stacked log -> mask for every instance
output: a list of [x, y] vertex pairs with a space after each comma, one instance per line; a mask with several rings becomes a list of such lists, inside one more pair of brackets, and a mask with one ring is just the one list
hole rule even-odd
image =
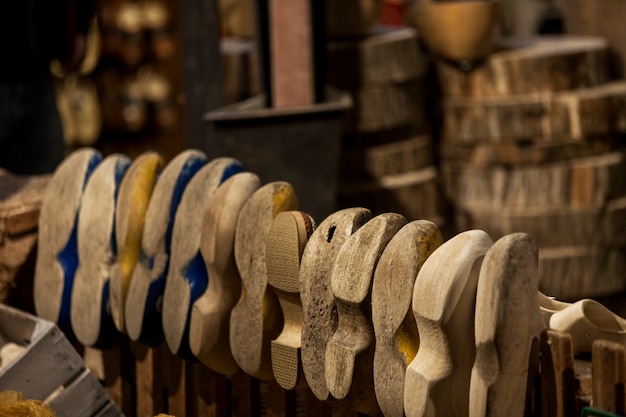
[[626, 99], [626, 81], [612, 79], [608, 61], [608, 43], [602, 38], [570, 35], [507, 41], [480, 66], [465, 73], [447, 63], [438, 63], [438, 74], [443, 94], [443, 123], [441, 147], [442, 174], [446, 196], [455, 205], [455, 224], [458, 230], [481, 228], [495, 238], [514, 232], [526, 232], [535, 237], [539, 247], [540, 291], [567, 300], [616, 294], [626, 291], [624, 254], [626, 247], [622, 236], [626, 189], [623, 179], [626, 172], [625, 154], [619, 145], [619, 135], [626, 130], [624, 103]]
[[434, 166], [433, 143], [429, 133], [426, 103], [428, 56], [421, 50], [418, 35], [413, 28], [381, 29], [363, 38], [330, 41], [328, 47], [328, 81], [332, 86], [351, 92], [353, 99], [353, 108], [345, 117], [344, 124], [338, 202], [341, 207], [365, 206], [378, 214], [391, 211], [400, 213], [411, 219], [429, 219], [441, 227], [444, 221], [442, 202], [440, 195], [438, 170]]

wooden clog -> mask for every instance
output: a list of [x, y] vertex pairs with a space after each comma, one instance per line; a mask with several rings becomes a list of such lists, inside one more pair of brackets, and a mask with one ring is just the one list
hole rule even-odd
[[39, 220], [39, 228], [38, 249], [34, 281], [34, 304], [38, 316], [56, 323], [68, 338], [74, 338], [70, 320], [70, 303], [73, 284], [78, 261], [77, 233], [79, 212], [85, 184], [102, 158], [101, 154], [94, 149], [84, 148], [69, 155], [56, 170], [51, 178], [44, 195]]
[[206, 290], [209, 278], [204, 260], [200, 252], [203, 228], [204, 213], [209, 199], [223, 181], [243, 170], [240, 162], [233, 158], [222, 157], [213, 160], [199, 170], [188, 183], [176, 212], [172, 234], [170, 261], [164, 292], [162, 322], [166, 341], [172, 353], [185, 357], [192, 357], [189, 345], [189, 322], [192, 305]]
[[110, 289], [110, 313], [119, 332], [126, 334], [125, 317], [125, 305], [129, 287], [133, 272], [141, 254], [142, 237], [145, 223], [146, 213], [159, 175], [164, 165], [163, 159], [156, 152], [147, 152], [135, 159], [129, 168], [119, 188], [117, 200], [115, 223], [115, 234], [118, 256], [111, 270]]
[[175, 215], [188, 182], [208, 162], [203, 152], [195, 150], [188, 150], [181, 153], [168, 163], [158, 178], [147, 210], [142, 239], [142, 248], [139, 262], [135, 266], [128, 290], [125, 309], [125, 320], [127, 333], [131, 339], [153, 346], [161, 342], [163, 338], [161, 319], [161, 303], [170, 261], [171, 241]]
[[268, 287], [268, 281], [264, 245], [273, 220], [279, 213], [297, 209], [297, 198], [293, 187], [287, 182], [278, 181], [269, 183], [257, 190], [244, 205], [237, 222], [235, 240], [235, 259], [242, 281], [242, 295], [232, 311], [230, 321], [230, 343], [233, 356], [240, 367], [249, 375], [264, 380], [274, 380], [271, 362], [271, 341], [280, 334], [283, 324], [282, 312], [273, 289]]
[[265, 247], [268, 283], [276, 293], [282, 312], [284, 320], [282, 329], [278, 337], [271, 342], [271, 358], [273, 372], [277, 382], [282, 388], [287, 390], [306, 387], [306, 382], [303, 371], [301, 357], [303, 313], [300, 297], [301, 288], [299, 276], [301, 257], [307, 242], [315, 227], [315, 222], [308, 214], [300, 211], [287, 211], [277, 215], [273, 221], [267, 236]]
[[322, 401], [331, 399], [325, 377], [325, 360], [327, 343], [335, 332], [337, 327], [337, 316], [334, 297], [331, 291], [331, 272], [336, 258], [341, 248], [349, 237], [373, 217], [370, 211], [364, 208], [351, 208], [338, 211], [327, 217], [316, 229], [307, 244], [302, 255], [300, 270], [301, 294], [301, 301], [303, 309], [302, 342], [302, 365], [308, 385], [315, 397]]
[[596, 340], [604, 340], [614, 342], [626, 346], [626, 319], [618, 316], [600, 303], [591, 299], [584, 299], [578, 301], [563, 309], [553, 314], [550, 319], [550, 329], [562, 332], [569, 333], [572, 339], [574, 355], [592, 352], [593, 344]]
[[475, 357], [474, 334], [474, 312], [479, 273], [483, 259], [493, 241], [484, 231], [472, 230], [461, 233], [444, 243], [427, 259], [419, 273], [414, 288], [412, 305], [420, 339], [420, 346], [417, 354], [406, 370], [404, 392], [404, 406], [407, 417], [440, 416], [468, 416], [470, 377]]
[[210, 278], [205, 292], [194, 302], [190, 321], [189, 342], [192, 353], [205, 365], [216, 372], [229, 375], [236, 373], [239, 368], [232, 355], [229, 342], [229, 321], [231, 311], [241, 296], [241, 278], [235, 262], [234, 251], [235, 230], [238, 217], [245, 203], [262, 184], [256, 174], [244, 172], [234, 175], [223, 183], [209, 199], [205, 213], [200, 248]]
[[376, 343], [373, 363], [374, 385], [377, 400], [385, 417], [404, 417], [403, 402], [405, 369], [416, 355], [419, 345], [418, 331], [411, 307], [414, 283], [421, 268], [428, 257], [441, 245], [443, 240], [440, 231], [434, 223], [424, 220], [417, 220], [408, 224], [398, 231], [386, 247], [380, 257], [374, 275], [372, 287], [372, 319]]
[[111, 271], [117, 256], [117, 243], [115, 239], [116, 206], [119, 187], [131, 162], [125, 155], [113, 154], [104, 159], [95, 170], [85, 186], [79, 215], [77, 235], [78, 247], [78, 267], [76, 271], [71, 297], [71, 324], [77, 339], [85, 346], [102, 348], [110, 346], [115, 340], [116, 334], [110, 307], [110, 285]]
[[548, 329], [550, 320], [553, 314], [566, 308], [572, 304], [556, 300], [554, 297], [549, 297], [542, 293], [543, 292], [538, 291], [538, 300], [543, 322], [546, 329]]
[[538, 250], [532, 237], [522, 233], [514, 233], [501, 238], [487, 251], [480, 271], [476, 298], [475, 331], [476, 356], [470, 380], [469, 417], [524, 416], [529, 395], [528, 389], [532, 386], [539, 369], [539, 343], [543, 327], [537, 294], [538, 278]]
[[338, 316], [338, 329], [327, 343], [325, 362], [326, 381], [329, 391], [334, 398], [343, 400], [354, 410], [365, 413], [376, 413], [379, 408], [375, 397], [373, 376], [374, 334], [371, 321], [371, 309], [370, 302], [372, 283], [374, 272], [381, 254], [391, 239], [407, 222], [404, 216], [394, 213], [386, 213], [375, 217], [348, 238], [336, 258], [331, 275], [331, 291], [335, 298]]

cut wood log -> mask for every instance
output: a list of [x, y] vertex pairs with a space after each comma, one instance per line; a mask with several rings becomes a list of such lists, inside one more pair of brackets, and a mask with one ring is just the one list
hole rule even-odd
[[474, 211], [481, 210], [491, 212], [504, 209], [513, 211], [518, 210], [548, 209], [557, 211], [575, 208], [603, 208], [608, 200], [626, 196], [626, 184], [622, 180], [626, 175], [626, 163], [623, 152], [613, 152], [607, 154], [534, 166], [510, 168], [502, 166], [480, 168], [449, 164], [443, 164], [441, 168], [446, 196], [458, 207]]
[[315, 222], [308, 214], [300, 211], [288, 211], [279, 214], [275, 217], [268, 233], [265, 246], [268, 283], [274, 290], [278, 298], [284, 320], [282, 329], [277, 338], [271, 341], [271, 353], [272, 369], [278, 385], [286, 390], [306, 387], [306, 380], [304, 376], [301, 359], [302, 339], [303, 311], [300, 296], [300, 285], [299, 274], [301, 257], [307, 242], [315, 227]]
[[366, 85], [352, 91], [354, 106], [346, 115], [344, 125], [344, 132], [348, 134], [357, 133], [365, 133], [396, 128], [407, 125], [415, 126], [420, 132], [424, 132], [427, 127], [425, 108], [424, 82], [422, 78], [401, 83], [377, 85], [377, 84]]
[[70, 154], [55, 171], [47, 187], [43, 199], [39, 221], [38, 251], [34, 281], [34, 303], [38, 316], [56, 323], [68, 338], [76, 338], [71, 327], [70, 304], [73, 282], [78, 262], [77, 231], [79, 210], [85, 184], [103, 157], [95, 149], [85, 148]]
[[115, 340], [116, 332], [110, 308], [110, 287], [111, 271], [117, 257], [117, 248], [115, 242], [115, 229], [117, 197], [120, 185], [131, 163], [128, 157], [118, 154], [113, 154], [104, 159], [95, 170], [87, 182], [83, 194], [78, 220], [77, 238], [78, 260], [71, 297], [70, 317], [73, 330], [77, 338], [83, 345], [101, 348], [110, 347]]
[[413, 290], [416, 278], [424, 262], [442, 243], [443, 239], [439, 230], [434, 223], [423, 220], [417, 220], [406, 225], [395, 234], [382, 253], [375, 270], [372, 287], [371, 301], [372, 307], [372, 317], [375, 339], [375, 349], [373, 361], [374, 386], [377, 400], [384, 417], [404, 417], [404, 379], [407, 365], [413, 360], [419, 348], [419, 335], [411, 307]]
[[494, 238], [498, 238], [510, 233], [519, 232], [528, 233], [534, 237], [539, 247], [544, 248], [563, 246], [601, 246], [626, 245], [626, 237], [623, 232], [626, 226], [626, 197], [607, 201], [603, 207], [589, 208], [554, 209], [483, 210], [479, 209], [475, 210], [458, 209], [455, 215], [458, 230], [477, 228], [484, 230]]
[[626, 344], [626, 319], [621, 318], [597, 301], [589, 299], [582, 299], [553, 314], [550, 319], [550, 329], [561, 332], [568, 333], [572, 340], [573, 352], [575, 356], [583, 353], [587, 353], [591, 354], [594, 348], [594, 343], [599, 340], [617, 343], [623, 346]]
[[475, 330], [476, 358], [471, 372], [469, 398], [469, 417], [502, 416], [521, 417], [530, 412], [528, 399], [532, 397], [532, 388], [539, 371], [539, 345], [543, 325], [537, 296], [538, 280], [538, 250], [531, 236], [521, 233], [507, 235], [500, 239], [487, 251], [480, 271], [476, 297]]
[[153, 191], [159, 174], [164, 166], [164, 162], [160, 155], [154, 152], [148, 152], [139, 156], [128, 169], [120, 185], [117, 196], [117, 202], [115, 218], [115, 235], [117, 250], [117, 258], [111, 269], [111, 274], [109, 291], [110, 295], [110, 313], [118, 331], [125, 334], [126, 330], [124, 309], [129, 285], [135, 266], [139, 260], [146, 214]]
[[338, 196], [338, 204], [343, 207], [363, 206], [368, 208], [377, 215], [385, 212], [396, 212], [406, 216], [409, 220], [424, 219], [432, 221], [441, 228], [445, 222], [443, 215], [444, 207], [439, 181], [438, 173], [434, 165], [420, 170], [410, 171], [395, 175], [389, 175], [374, 179], [374, 180], [340, 184]]
[[354, 89], [359, 86], [378, 84], [391, 84], [402, 83], [421, 78], [426, 72], [428, 60], [427, 56], [422, 52], [417, 31], [412, 28], [407, 27], [374, 31], [367, 37], [329, 41], [327, 48], [328, 82], [335, 87], [343, 89]]
[[245, 204], [241, 211], [236, 225], [234, 254], [236, 263], [242, 280], [242, 296], [231, 312], [229, 337], [232, 354], [239, 366], [249, 375], [264, 380], [274, 380], [271, 362], [271, 343], [279, 334], [283, 325], [282, 313], [274, 290], [268, 286], [264, 245], [273, 220], [280, 212], [297, 210], [297, 198], [293, 188], [288, 182], [276, 181], [267, 184], [257, 190]]
[[200, 248], [210, 278], [205, 292], [194, 302], [190, 321], [189, 342], [192, 353], [203, 363], [211, 369], [223, 374], [231, 375], [237, 372], [239, 368], [232, 355], [229, 343], [229, 323], [231, 311], [241, 296], [241, 278], [235, 262], [234, 251], [235, 229], [238, 217], [245, 203], [261, 185], [260, 179], [254, 173], [239, 173], [226, 180], [209, 199], [205, 213]]
[[351, 208], [338, 211], [327, 217], [316, 229], [307, 244], [302, 255], [300, 271], [301, 299], [303, 310], [302, 343], [302, 363], [305, 376], [309, 386], [315, 397], [322, 401], [332, 399], [326, 382], [325, 360], [327, 343], [335, 332], [337, 327], [337, 314], [335, 300], [331, 290], [331, 277], [332, 269], [339, 251], [351, 235], [371, 219], [371, 212], [364, 208]]
[[189, 345], [189, 321], [193, 304], [206, 290], [209, 278], [205, 263], [200, 252], [204, 215], [209, 199], [221, 184], [231, 176], [243, 170], [241, 163], [234, 158], [223, 157], [212, 160], [200, 169], [187, 184], [175, 214], [172, 236], [170, 258], [163, 298], [162, 321], [165, 339], [171, 351], [176, 355], [186, 358], [193, 358]]
[[412, 306], [420, 337], [420, 346], [417, 354], [406, 370], [404, 392], [404, 406], [407, 417], [428, 416], [438, 415], [445, 416], [469, 416], [469, 403], [470, 377], [475, 358], [474, 331], [474, 312], [479, 273], [485, 254], [493, 242], [485, 232], [478, 230], [462, 232], [449, 240], [436, 250], [425, 262], [417, 277], [414, 288]]
[[396, 213], [386, 213], [375, 217], [351, 235], [345, 242], [336, 258], [331, 275], [331, 290], [336, 302], [338, 318], [338, 326], [336, 331], [327, 343], [325, 358], [325, 377], [329, 391], [334, 398], [342, 400], [351, 408], [361, 413], [374, 414], [380, 409], [375, 398], [373, 375], [374, 335], [371, 319], [371, 290], [374, 274], [379, 258], [391, 239], [407, 222], [406, 218]]
[[583, 298], [599, 297], [605, 295], [619, 294], [626, 290], [626, 284], [623, 279], [626, 268], [625, 246], [603, 247], [584, 247], [541, 248], [539, 254], [539, 289], [544, 293], [553, 295], [563, 301], [574, 301]]
[[541, 36], [529, 38], [504, 38], [498, 41], [495, 51], [488, 56], [485, 62], [469, 71], [462, 71], [457, 67], [442, 61], [438, 61], [437, 70], [442, 92], [445, 96], [483, 97], [488, 96], [505, 96], [535, 93], [548, 93], [596, 86], [608, 82], [611, 78], [608, 56], [608, 42], [604, 38], [597, 36], [571, 36]]
[[441, 159], [450, 163], [457, 163], [477, 167], [484, 167], [500, 165], [514, 166], [525, 165], [535, 165], [593, 156], [614, 151], [618, 148], [610, 137], [606, 138], [588, 138], [583, 142], [551, 137], [552, 138], [538, 138], [533, 141], [528, 141], [496, 143], [483, 143], [470, 145], [453, 143], [442, 143], [439, 148]]
[[139, 341], [150, 346], [157, 346], [163, 339], [163, 332], [161, 320], [162, 298], [169, 265], [172, 234], [175, 215], [184, 191], [189, 181], [208, 162], [203, 152], [195, 150], [188, 150], [181, 153], [166, 165], [156, 183], [146, 214], [140, 259], [136, 265], [129, 285], [125, 308], [125, 317], [126, 329], [131, 340]]
[[583, 140], [587, 137], [597, 135], [605, 135], [626, 130], [626, 116], [622, 110], [626, 99], [626, 81], [619, 80], [592, 87], [560, 92], [477, 98], [446, 98], [443, 103], [443, 129], [444, 140], [453, 143], [495, 143], [508, 141], [529, 140], [540, 137], [565, 137], [577, 140]]
[[359, 182], [377, 179], [390, 175], [398, 175], [410, 171], [420, 170], [432, 165], [434, 161], [434, 152], [432, 148], [432, 140], [429, 136], [423, 135], [380, 145], [347, 150], [342, 151], [339, 176], [342, 182]]

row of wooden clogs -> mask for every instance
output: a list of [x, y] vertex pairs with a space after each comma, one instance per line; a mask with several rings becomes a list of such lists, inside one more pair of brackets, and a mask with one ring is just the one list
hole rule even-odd
[[106, 347], [121, 333], [154, 347], [164, 339], [173, 353], [189, 358], [195, 357], [214, 371], [231, 375], [239, 369], [256, 378], [277, 381], [285, 390], [308, 386], [319, 400], [338, 399], [359, 412], [389, 416], [451, 416], [524, 415], [528, 384], [539, 370], [536, 344], [545, 326], [571, 332], [579, 351], [588, 350], [590, 336], [624, 339], [624, 321], [590, 300], [570, 305], [544, 297], [537, 291], [537, 250], [531, 236], [512, 233], [494, 243], [484, 231], [470, 229], [444, 243], [435, 224], [420, 220], [410, 222], [400, 214], [388, 213], [373, 217], [367, 208], [344, 209], [328, 216], [317, 227], [310, 215], [298, 210], [297, 195], [289, 183], [280, 181], [263, 185], [254, 173], [246, 172], [238, 161], [225, 157], [209, 161], [202, 152], [188, 149], [166, 165], [156, 153], [147, 153], [132, 161], [118, 153], [105, 158], [90, 148], [72, 153], [53, 175], [45, 195], [41, 212], [34, 294], [38, 315], [56, 322], [67, 335], [87, 346]]

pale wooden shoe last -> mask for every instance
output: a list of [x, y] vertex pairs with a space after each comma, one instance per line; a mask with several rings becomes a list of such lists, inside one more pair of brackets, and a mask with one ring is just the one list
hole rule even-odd
[[385, 213], [373, 218], [348, 238], [336, 258], [331, 275], [331, 290], [335, 298], [338, 315], [338, 328], [327, 344], [325, 360], [326, 383], [333, 397], [342, 400], [356, 411], [370, 414], [378, 412], [378, 405], [375, 398], [373, 375], [374, 334], [371, 319], [371, 309], [370, 302], [372, 282], [375, 269], [381, 254], [391, 239], [407, 222], [403, 215], [393, 213]]
[[235, 263], [234, 252], [235, 229], [238, 217], [245, 203], [262, 184], [256, 174], [246, 172], [236, 174], [224, 182], [209, 199], [204, 216], [203, 231], [200, 249], [210, 278], [207, 289], [193, 304], [190, 322], [190, 347], [193, 354], [203, 363], [214, 371], [229, 375], [236, 373], [239, 368], [232, 355], [229, 342], [229, 323], [231, 311], [241, 296], [241, 279]]
[[434, 223], [424, 220], [416, 220], [403, 227], [391, 240], [383, 252], [375, 270], [372, 287], [372, 318], [376, 343], [373, 366], [376, 397], [385, 417], [404, 417], [403, 403], [405, 370], [416, 354], [419, 346], [418, 331], [411, 306], [415, 281], [424, 262], [443, 242], [440, 231]]
[[338, 211], [327, 217], [317, 228], [307, 243], [302, 256], [300, 269], [301, 299], [303, 310], [302, 343], [302, 365], [308, 385], [315, 397], [324, 402], [331, 398], [325, 378], [325, 365], [326, 345], [336, 330], [337, 324], [337, 318], [335, 308], [335, 300], [330, 288], [332, 268], [336, 258], [341, 248], [350, 236], [372, 218], [371, 212], [364, 208], [351, 208]]
[[186, 357], [192, 357], [189, 345], [189, 320], [193, 303], [203, 294], [207, 287], [209, 278], [204, 261], [200, 252], [204, 216], [200, 214], [206, 211], [208, 201], [220, 184], [234, 174], [243, 170], [240, 162], [232, 158], [223, 157], [213, 160], [200, 169], [189, 182], [183, 194], [175, 216], [172, 238], [170, 261], [164, 292], [162, 322], [166, 341], [170, 349], [174, 354]]
[[407, 417], [437, 416], [468, 416], [470, 376], [475, 357], [474, 334], [474, 313], [476, 292], [480, 268], [485, 254], [493, 242], [485, 232], [478, 230], [472, 230], [461, 233], [444, 243], [427, 259], [419, 273], [414, 288], [412, 305], [420, 339], [420, 346], [416, 356], [407, 368], [405, 376], [404, 405]]
[[170, 259], [171, 239], [176, 212], [184, 191], [189, 181], [207, 162], [205, 154], [196, 150], [188, 150], [181, 153], [168, 163], [157, 180], [146, 214], [140, 259], [136, 265], [129, 286], [125, 309], [126, 330], [131, 339], [152, 346], [158, 345], [163, 339], [163, 332], [161, 320], [161, 305]]
[[78, 250], [79, 262], [75, 276], [71, 299], [71, 324], [78, 339], [84, 346], [106, 347], [114, 342], [116, 334], [109, 307], [111, 270], [116, 260], [115, 223], [117, 197], [120, 184], [130, 164], [130, 160], [125, 155], [113, 154], [104, 159], [97, 167], [85, 186], [78, 221]]
[[38, 249], [34, 281], [34, 304], [38, 316], [58, 324], [67, 337], [73, 338], [74, 334], [71, 327], [70, 304], [73, 282], [78, 262], [77, 232], [78, 218], [84, 187], [88, 179], [102, 159], [102, 155], [94, 149], [85, 148], [72, 153], [59, 165], [49, 182], [43, 198], [39, 221], [38, 236]]
[[238, 218], [235, 235], [235, 258], [242, 282], [242, 296], [231, 312], [229, 337], [232, 353], [237, 363], [247, 374], [260, 379], [270, 381], [274, 380], [271, 362], [271, 340], [275, 339], [281, 331], [283, 323], [282, 313], [275, 293], [268, 285], [264, 245], [273, 220], [279, 213], [297, 209], [297, 198], [293, 187], [287, 182], [277, 181], [265, 185], [257, 190], [245, 204]]
[[132, 274], [141, 254], [141, 243], [147, 209], [159, 174], [164, 164], [163, 160], [156, 152], [147, 152], [135, 159], [126, 173], [119, 188], [117, 202], [115, 224], [115, 234], [117, 242], [117, 259], [111, 270], [110, 291], [110, 301], [111, 313], [117, 330], [122, 333], [126, 333], [124, 308]]
[[528, 382], [528, 377], [534, 382], [539, 366], [539, 342], [543, 326], [537, 295], [538, 275], [538, 251], [533, 238], [526, 234], [516, 233], [501, 238], [487, 251], [481, 269], [477, 288], [475, 322], [476, 356], [470, 380], [469, 413], [470, 417], [492, 417], [501, 416], [520, 417], [524, 416], [527, 396], [527, 387], [533, 387]]

